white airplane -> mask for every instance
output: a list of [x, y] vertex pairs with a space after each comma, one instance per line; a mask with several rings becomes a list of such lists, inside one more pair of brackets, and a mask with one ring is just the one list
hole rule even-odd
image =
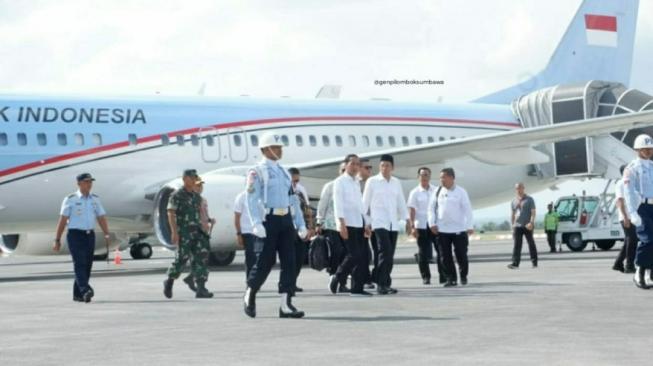
[[[307, 189], [315, 197], [323, 184], [335, 176], [339, 161], [350, 152], [377, 161], [381, 154], [389, 153], [395, 155], [397, 177], [403, 178], [406, 191], [414, 186], [417, 167], [427, 166], [436, 171], [448, 165], [456, 168], [459, 183], [467, 188], [476, 209], [508, 200], [515, 182], [522, 180], [533, 193], [566, 179], [591, 176], [616, 177], [619, 165], [633, 158], [627, 143], [653, 123], [653, 98], [641, 92], [623, 87], [629, 83], [638, 5], [638, 0], [606, 1], [585, 0], [580, 7], [545, 70], [528, 81], [466, 104], [402, 103], [383, 101], [350, 102], [335, 100], [340, 88], [331, 86], [321, 93], [328, 97], [311, 100], [194, 97], [190, 98], [60, 98], [41, 96], [0, 96], [0, 242], [3, 251], [27, 254], [49, 254], [62, 198], [75, 191], [75, 175], [90, 171], [97, 179], [94, 189], [105, 205], [114, 237], [113, 247], [131, 245], [133, 258], [150, 257], [152, 250], [146, 240], [153, 237], [166, 247], [171, 247], [165, 209], [170, 193], [179, 186], [182, 169], [196, 168], [206, 182], [204, 194], [217, 221], [211, 240], [213, 264], [230, 264], [237, 249], [232, 214], [233, 199], [244, 187], [246, 170], [261, 158], [257, 140], [261, 133], [272, 129], [285, 144], [283, 166], [300, 168]], [[100, 244], [95, 254], [107, 254]]]

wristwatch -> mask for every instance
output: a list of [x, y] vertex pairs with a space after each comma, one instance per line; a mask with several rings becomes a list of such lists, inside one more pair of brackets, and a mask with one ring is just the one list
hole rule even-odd
[[241, 232], [237, 232], [236, 234], [237, 236], [241, 236], [243, 234]]
[[107, 239], [111, 238], [110, 237], [110, 235], [108, 234], [104, 234], [104, 238]]

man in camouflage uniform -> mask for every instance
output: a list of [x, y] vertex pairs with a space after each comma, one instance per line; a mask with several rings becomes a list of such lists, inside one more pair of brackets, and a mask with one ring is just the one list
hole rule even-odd
[[178, 246], [175, 259], [167, 272], [168, 279], [164, 281], [164, 295], [168, 298], [172, 298], [173, 281], [179, 277], [186, 262], [191, 259], [191, 273], [197, 284], [196, 298], [210, 298], [214, 295], [205, 288], [205, 284], [208, 278], [208, 260], [209, 250], [208, 241], [203, 238], [200, 216], [202, 197], [194, 190], [198, 176], [195, 169], [184, 170], [183, 177], [184, 186], [173, 193], [169, 200], [167, 208], [170, 227], [172, 244]]

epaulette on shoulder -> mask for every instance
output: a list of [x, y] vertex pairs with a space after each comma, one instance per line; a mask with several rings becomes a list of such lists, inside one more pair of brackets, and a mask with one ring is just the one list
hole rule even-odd
[[68, 198], [72, 198], [76, 196], [76, 193], [73, 193], [68, 196], [66, 197]]

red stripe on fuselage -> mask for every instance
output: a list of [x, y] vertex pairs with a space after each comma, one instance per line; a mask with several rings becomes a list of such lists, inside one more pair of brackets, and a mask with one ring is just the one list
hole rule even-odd
[[[215, 128], [219, 129], [248, 126], [253, 126], [280, 123], [314, 121], [399, 121], [422, 122], [444, 122], [454, 124], [465, 124], [488, 125], [507, 128], [516, 128], [520, 127], [517, 123], [511, 122], [502, 122], [478, 120], [452, 119], [436, 118], [404, 117], [381, 117], [345, 116], [325, 116], [321, 117], [304, 117], [278, 118], [251, 120], [224, 123], [158, 134], [140, 138], [137, 139], [137, 143], [145, 143], [155, 141], [160, 139], [162, 134], [170, 137], [198, 133], [204, 131], [208, 128]], [[123, 141], [117, 143], [109, 144], [65, 154], [13, 167], [0, 171], [0, 177], [21, 172], [27, 170], [77, 158], [130, 146], [128, 141]]]

